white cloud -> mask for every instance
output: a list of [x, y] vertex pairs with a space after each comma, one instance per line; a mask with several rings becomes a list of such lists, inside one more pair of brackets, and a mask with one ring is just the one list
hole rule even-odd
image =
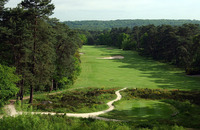
[[[200, 1], [198, 0], [52, 0], [52, 2], [55, 6], [56, 7], [54, 16], [62, 20], [67, 20], [100, 19], [119, 19], [124, 18], [128, 19], [143, 18], [161, 18], [170, 19], [168, 18], [178, 19], [182, 18], [183, 19], [200, 19], [199, 13], [197, 12], [200, 12], [200, 7], [199, 9]], [[7, 6], [14, 7], [21, 1], [19, 0], [10, 0]]]
[[[137, 8], [140, 6], [145, 6], [149, 4], [151, 0], [68, 0], [64, 3], [61, 3], [61, 0], [54, 0], [53, 3], [55, 3], [56, 7], [60, 10], [60, 9], [67, 10], [123, 10]], [[60, 4], [57, 4], [58, 3]]]

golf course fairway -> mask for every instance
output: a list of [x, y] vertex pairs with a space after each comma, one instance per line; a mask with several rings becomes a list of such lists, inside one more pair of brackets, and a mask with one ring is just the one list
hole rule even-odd
[[[199, 83], [200, 85], [200, 77], [194, 77], [188, 76], [183, 72], [185, 71], [175, 67], [175, 66], [164, 63], [161, 63], [138, 55], [138, 53], [133, 51], [125, 51], [118, 49], [113, 48], [109, 48], [105, 46], [85, 46], [80, 50], [81, 54], [81, 74], [78, 78], [74, 86], [72, 86], [76, 88], [83, 87], [95, 87], [102, 88], [100, 87], [111, 88], [125, 88], [123, 87], [132, 88], [142, 88], [159, 89], [157, 88], [164, 89], [170, 89], [191, 90], [200, 90]], [[103, 59], [103, 58], [112, 56], [123, 56], [125, 59]]]

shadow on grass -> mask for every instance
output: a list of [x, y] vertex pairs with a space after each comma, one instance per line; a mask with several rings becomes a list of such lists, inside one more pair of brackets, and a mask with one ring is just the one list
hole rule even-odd
[[125, 57], [124, 59], [117, 60], [119, 59], [115, 59], [116, 62], [121, 62], [126, 64], [118, 67], [123, 68], [131, 68], [136, 69], [140, 71], [142, 71], [141, 77], [145, 77], [152, 78], [152, 81], [160, 85], [157, 86], [164, 89], [173, 89], [192, 90], [200, 90], [200, 77], [190, 77], [186, 75], [185, 74], [183, 70], [179, 69], [172, 65], [169, 65], [165, 63], [161, 63], [157, 61], [152, 60], [138, 55], [138, 53], [133, 51], [125, 51], [117, 50], [119, 51], [115, 54], [113, 54], [113, 50], [105, 49], [107, 47], [103, 46], [93, 47], [96, 48], [97, 48], [103, 52], [103, 55], [110, 54], [112, 55], [110, 56], [121, 55]]
[[166, 105], [158, 103], [159, 104], [154, 104], [150, 107], [134, 107], [131, 109], [127, 110], [114, 110], [103, 117], [110, 118], [118, 119], [128, 121], [146, 121], [153, 120], [166, 119], [170, 119], [172, 114], [173, 114], [173, 111], [169, 109]]

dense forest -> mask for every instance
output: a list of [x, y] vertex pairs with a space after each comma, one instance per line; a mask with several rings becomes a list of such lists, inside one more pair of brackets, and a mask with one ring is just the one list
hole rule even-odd
[[169, 63], [185, 69], [185, 72], [190, 75], [200, 74], [200, 28], [199, 24], [184, 24], [181, 26], [162, 25], [158, 26], [152, 25], [140, 26], [136, 26], [132, 28], [124, 27], [126, 28], [112, 28], [111, 30], [97, 31], [83, 31], [81, 32], [88, 36], [87, 44], [92, 45], [92, 44], [101, 45], [105, 45], [114, 46], [121, 49], [126, 50], [131, 50], [138, 51], [140, 55], [146, 56], [162, 62], [167, 62]]
[[4, 6], [7, 0], [1, 0], [0, 7], [0, 77], [0, 104], [1, 106], [10, 98], [15, 95], [17, 95], [17, 99], [23, 100], [23, 95], [30, 93], [30, 104], [33, 100], [33, 93], [39, 91], [50, 91], [63, 88], [73, 84], [80, 72], [80, 57], [78, 51], [82, 44], [81, 40], [78, 33], [70, 29], [66, 25], [61, 23], [56, 19], [50, 19], [49, 16], [53, 14], [54, 6], [51, 2], [51, 0], [23, 0], [17, 7], [13, 8], [5, 8]]
[[74, 29], [86, 30], [95, 31], [99, 31], [108, 30], [114, 28], [127, 27], [132, 28], [136, 26], [145, 26], [150, 24], [154, 24], [155, 26], [164, 25], [179, 26], [185, 24], [200, 24], [200, 21], [196, 20], [167, 20], [163, 19], [157, 20], [147, 20], [138, 19], [134, 20], [120, 20], [102, 21], [68, 21], [62, 22], [66, 24], [71, 28]]

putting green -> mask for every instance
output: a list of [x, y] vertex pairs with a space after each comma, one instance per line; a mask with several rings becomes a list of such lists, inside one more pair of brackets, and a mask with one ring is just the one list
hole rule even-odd
[[111, 112], [100, 116], [102, 116], [108, 118], [124, 120], [129, 121], [138, 121], [156, 119], [162, 119], [169, 118], [173, 115], [172, 114], [176, 112], [176, 109], [172, 106], [169, 104], [155, 100], [134, 99], [132, 100], [123, 100], [116, 103], [115, 104], [116, 109]]

